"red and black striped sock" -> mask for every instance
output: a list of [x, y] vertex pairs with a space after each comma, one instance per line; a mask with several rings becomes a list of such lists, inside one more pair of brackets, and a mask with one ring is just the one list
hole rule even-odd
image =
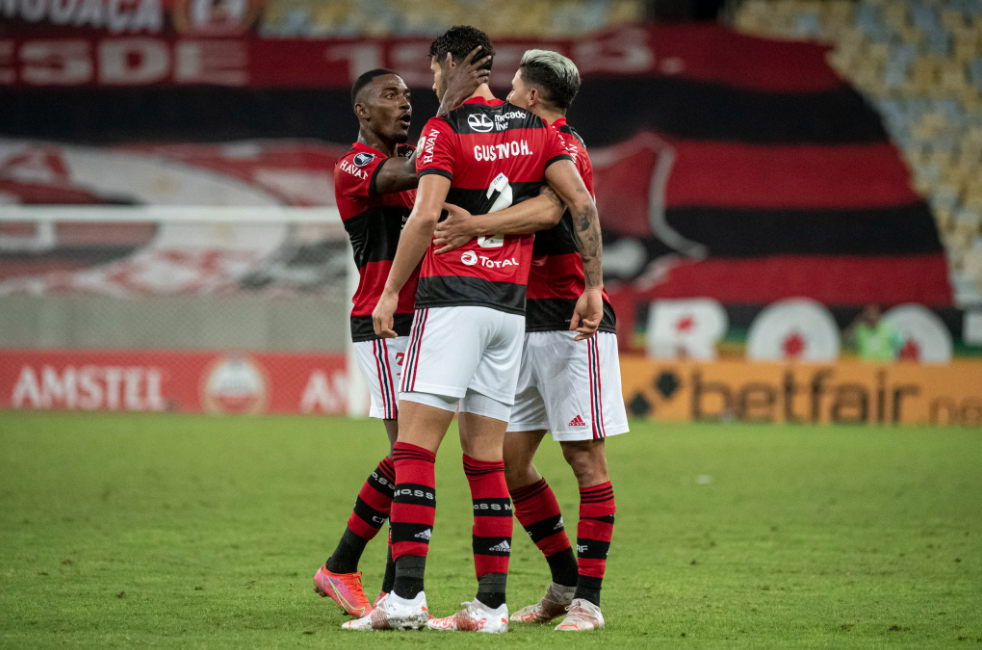
[[477, 598], [485, 605], [493, 609], [504, 603], [513, 529], [512, 508], [505, 479], [503, 461], [483, 461], [472, 458], [464, 454], [463, 459], [464, 470], [471, 490], [474, 516], [473, 535], [473, 548], [476, 575], [479, 583]]
[[393, 591], [402, 598], [413, 599], [422, 590], [426, 556], [435, 518], [435, 454], [417, 445], [396, 442], [392, 452], [396, 475], [396, 485], [390, 519], [393, 558], [395, 562], [395, 576]]
[[395, 483], [395, 469], [389, 457], [385, 457], [363, 485], [357, 497], [353, 511], [347, 523], [347, 527], [333, 554], [324, 565], [326, 569], [335, 573], [350, 573], [356, 571], [367, 542], [375, 537], [389, 516], [392, 502]]
[[537, 482], [511, 491], [511, 496], [517, 518], [533, 542], [544, 555], [550, 567], [553, 583], [571, 587], [577, 584], [578, 566], [569, 539], [564, 528], [563, 518], [554, 493], [543, 477]]
[[574, 598], [583, 598], [599, 606], [601, 589], [611, 542], [616, 509], [611, 481], [602, 484], [580, 489], [580, 517], [577, 533], [577, 549], [579, 568], [577, 587]]

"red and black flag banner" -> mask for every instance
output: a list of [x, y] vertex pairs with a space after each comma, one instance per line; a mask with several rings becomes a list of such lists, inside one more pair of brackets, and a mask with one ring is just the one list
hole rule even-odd
[[[849, 311], [866, 304], [920, 303], [945, 314], [957, 337], [946, 258], [930, 209], [912, 189], [907, 169], [872, 106], [829, 67], [824, 46], [747, 37], [715, 24], [621, 28], [578, 40], [501, 40], [492, 77], [495, 91], [503, 98], [522, 53], [531, 46], [554, 49], [570, 56], [583, 72], [584, 84], [567, 117], [589, 146], [595, 169], [597, 198], [604, 230], [609, 289], [623, 325], [629, 330], [634, 306], [661, 298], [705, 297], [752, 311], [782, 298], [803, 297]], [[427, 63], [427, 38], [271, 40], [254, 37], [193, 39], [173, 33], [126, 38], [99, 33], [42, 35], [8, 30], [0, 33], [0, 136], [8, 140], [116, 147], [130, 142], [197, 143], [268, 140], [321, 141], [332, 151], [353, 140], [357, 128], [347, 88], [361, 70], [382, 66], [397, 70], [414, 90], [415, 129], [437, 108]]]

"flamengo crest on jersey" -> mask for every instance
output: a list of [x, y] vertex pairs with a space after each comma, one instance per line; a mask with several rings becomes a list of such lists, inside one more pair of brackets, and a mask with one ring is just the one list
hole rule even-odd
[[[415, 190], [378, 195], [375, 186], [376, 175], [387, 158], [385, 154], [358, 142], [337, 163], [334, 176], [336, 202], [353, 248], [355, 262], [359, 270], [360, 280], [353, 301], [351, 316], [351, 333], [354, 342], [376, 340], [371, 315], [384, 287], [396, 250], [401, 230], [412, 209], [415, 199]], [[401, 336], [408, 336], [412, 321], [417, 275], [415, 271], [402, 290], [394, 319], [394, 329]], [[398, 154], [403, 157], [411, 156], [414, 149], [401, 144]]]
[[[574, 236], [572, 217], [568, 209], [555, 227], [536, 233], [533, 250], [533, 261], [528, 284], [526, 315], [526, 331], [568, 331], [575, 304], [585, 286], [583, 267]], [[564, 141], [590, 194], [594, 195], [592, 163], [582, 138], [566, 122], [565, 118], [561, 118], [552, 124]], [[605, 291], [603, 297], [603, 316], [598, 330], [612, 332], [616, 331], [616, 318]]]
[[[446, 116], [432, 119], [425, 126], [418, 146], [417, 175], [438, 174], [452, 181], [446, 201], [468, 210], [475, 218], [510, 206], [538, 195], [544, 180], [545, 168], [559, 160], [572, 160], [560, 135], [534, 114], [500, 100], [487, 100], [478, 97], [469, 100]], [[526, 285], [532, 257], [532, 235], [496, 235], [477, 239], [450, 253], [436, 255], [432, 245], [423, 260], [416, 302], [417, 308], [472, 305], [484, 306], [519, 315], [525, 314]]]

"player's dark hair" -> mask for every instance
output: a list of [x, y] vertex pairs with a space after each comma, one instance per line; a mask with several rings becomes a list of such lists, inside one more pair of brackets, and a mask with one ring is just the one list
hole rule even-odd
[[361, 90], [379, 76], [388, 75], [396, 75], [394, 71], [386, 69], [378, 68], [366, 72], [360, 75], [355, 81], [351, 89], [351, 102], [353, 107], [357, 102], [357, 97]]
[[553, 51], [535, 49], [527, 51], [523, 56], [520, 66], [522, 80], [527, 84], [534, 85], [542, 92], [543, 100], [564, 112], [568, 108], [577, 94], [581, 84], [581, 79], [577, 68], [571, 60]]
[[477, 54], [476, 59], [488, 55], [493, 55], [481, 68], [490, 70], [493, 63], [494, 48], [487, 34], [471, 26], [454, 26], [431, 43], [429, 56], [442, 63], [448, 53], [452, 54], [453, 62], [461, 63], [473, 49], [479, 46], [484, 50]]

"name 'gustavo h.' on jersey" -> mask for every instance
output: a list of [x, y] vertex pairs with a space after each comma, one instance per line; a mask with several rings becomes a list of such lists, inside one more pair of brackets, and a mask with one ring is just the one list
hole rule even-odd
[[[447, 115], [429, 120], [418, 144], [417, 175], [438, 174], [452, 180], [447, 201], [467, 210], [477, 218], [539, 195], [547, 166], [559, 160], [572, 160], [560, 135], [534, 114], [503, 101], [476, 97], [469, 100]], [[522, 316], [525, 312], [526, 287], [532, 256], [533, 235], [500, 235], [481, 237], [452, 252], [437, 255], [432, 244], [423, 260], [416, 297], [416, 308], [472, 305], [489, 307]]]

